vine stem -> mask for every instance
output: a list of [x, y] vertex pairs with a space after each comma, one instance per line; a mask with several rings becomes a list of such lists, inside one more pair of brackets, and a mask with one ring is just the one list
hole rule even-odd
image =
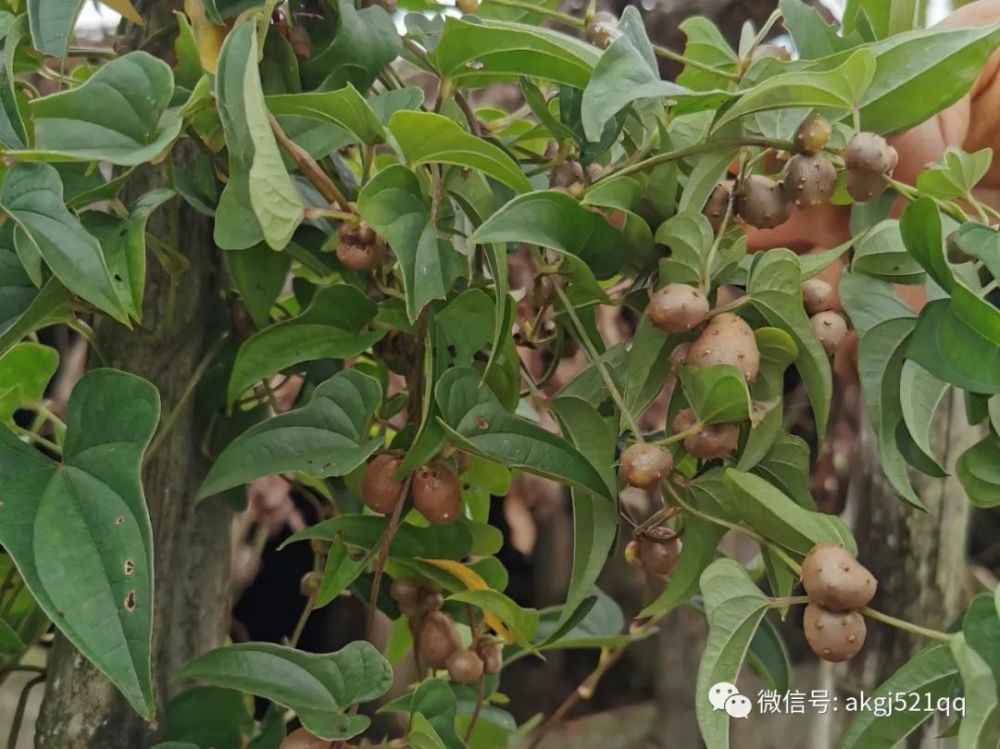
[[782, 17], [782, 12], [780, 8], [774, 10], [770, 16], [765, 22], [754, 38], [749, 47], [747, 52], [742, 61], [745, 66], [750, 67], [747, 65], [755, 49], [763, 42], [774, 26]]
[[[895, 190], [903, 197], [909, 201], [913, 202], [921, 197], [919, 190], [915, 187], [890, 177], [886, 177], [887, 184]], [[969, 217], [961, 207], [953, 201], [937, 201], [942, 209], [959, 223], [964, 223], [968, 221]]]
[[23, 436], [32, 442], [43, 447], [57, 455], [62, 455], [62, 448], [57, 444], [35, 433], [16, 424], [10, 425], [15, 433]]
[[312, 157], [285, 133], [276, 119], [273, 115], [269, 115], [269, 123], [275, 138], [313, 185], [328, 202], [338, 205], [341, 210], [349, 210], [350, 204], [340, 189]]
[[143, 464], [147, 463], [156, 451], [160, 448], [178, 420], [181, 411], [191, 399], [198, 385], [205, 373], [228, 339], [228, 335], [223, 335], [216, 340], [200, 361], [177, 402], [162, 424], [144, 455]]
[[801, 566], [780, 547], [772, 543], [762, 536], [754, 531], [738, 524], [730, 522], [701, 511], [695, 508], [682, 499], [680, 495], [668, 481], [664, 480], [661, 485], [671, 496], [678, 506], [689, 514], [728, 529], [745, 535], [755, 541], [762, 547], [766, 547], [777, 556], [797, 575], [801, 573]]
[[[626, 647], [613, 650], [603, 647], [597, 666], [576, 688], [536, 731], [526, 749], [537, 749], [544, 738], [552, 729], [562, 721], [573, 707], [581, 701], [589, 700], [593, 695], [599, 682], [607, 671], [615, 664], [625, 651]], [[635, 624], [630, 631], [634, 638], [640, 638], [646, 630], [656, 627], [667, 612], [654, 615], [643, 623]]]
[[404, 480], [397, 498], [396, 506], [390, 518], [389, 523], [382, 537], [379, 552], [374, 565], [372, 586], [366, 614], [365, 639], [371, 641], [373, 634], [375, 616], [381, 584], [392, 541], [400, 524], [406, 499], [412, 479], [412, 473]]
[[[784, 561], [797, 575], [801, 574], [801, 566], [790, 557], [784, 550], [768, 541], [754, 531], [715, 517], [697, 510], [686, 503], [667, 481], [663, 481], [663, 486], [667, 488], [680, 507], [691, 514], [731, 530], [743, 533], [763, 546], [767, 547]], [[860, 609], [860, 613], [868, 617], [907, 632], [935, 640], [947, 642], [951, 640], [951, 635], [941, 631], [921, 626], [868, 607]], [[780, 606], [790, 603], [808, 603], [808, 596], [772, 600], [771, 606]]]
[[18, 701], [12, 721], [7, 743], [7, 749], [16, 749], [17, 742], [20, 732], [27, 706], [27, 701], [32, 689], [46, 680], [45, 674], [43, 673], [28, 681], [22, 690]]
[[654, 442], [653, 444], [660, 446], [666, 446], [683, 440], [690, 436], [698, 433], [704, 426], [699, 420], [686, 429]]
[[594, 184], [608, 179], [620, 177], [640, 172], [657, 165], [703, 153], [727, 149], [738, 148], [744, 146], [770, 148], [787, 151], [792, 150], [793, 144], [787, 140], [756, 137], [746, 137], [741, 139], [729, 140], [711, 141], [677, 149], [652, 156], [623, 169], [607, 173], [596, 180]]
[[572, 708], [580, 701], [590, 699], [602, 677], [618, 659], [625, 649], [611, 650], [603, 648], [598, 663], [595, 668], [560, 705], [538, 729], [526, 749], [537, 749], [546, 735], [563, 720]]
[[732, 312], [748, 304], [752, 301], [752, 297], [748, 294], [744, 294], [744, 295], [735, 299], [724, 305], [715, 308], [709, 312], [709, 317], [713, 317], [719, 314], [730, 312]]
[[485, 671], [480, 677], [478, 681], [477, 698], [474, 710], [464, 735], [464, 740], [467, 744], [473, 735], [474, 729], [481, 713], [485, 695], [486, 675]]
[[336, 210], [320, 208], [306, 208], [304, 214], [307, 219], [327, 218], [352, 223], [357, 223], [358, 219], [357, 215], [352, 213]]
[[[739, 75], [713, 66], [688, 57], [660, 45], [652, 45], [653, 50], [656, 55], [683, 65], [710, 73], [734, 82], [741, 80]], [[492, 3], [497, 0], [491, 0]]]
[[802, 596], [772, 597], [769, 601], [768, 606], [771, 608], [780, 608], [793, 605], [802, 605], [810, 603], [810, 598], [804, 595]]
[[945, 632], [921, 626], [876, 610], [869, 607], [865, 607], [859, 611], [866, 617], [876, 620], [904, 631], [931, 639], [944, 642], [951, 642], [952, 636]]
[[554, 289], [573, 324], [579, 337], [608, 388], [612, 398], [620, 410], [622, 415], [637, 441], [642, 442], [643, 436], [635, 418], [631, 413], [605, 365], [593, 344], [573, 306], [565, 293], [559, 284], [553, 284]]
[[724, 234], [730, 223], [733, 212], [733, 201], [731, 198], [727, 203], [726, 209], [722, 221], [710, 247], [705, 261], [699, 286], [703, 294], [707, 295], [711, 287], [713, 265]]

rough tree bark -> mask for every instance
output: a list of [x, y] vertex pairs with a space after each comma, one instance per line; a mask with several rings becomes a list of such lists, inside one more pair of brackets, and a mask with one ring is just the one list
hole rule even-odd
[[[970, 596], [967, 542], [971, 505], [954, 475], [941, 480], [917, 476], [914, 488], [929, 510], [923, 514], [898, 498], [885, 480], [879, 465], [875, 436], [866, 421], [861, 433], [860, 464], [852, 480], [848, 513], [852, 518], [861, 558], [880, 582], [873, 606], [899, 617], [933, 628], [946, 629], [960, 613]], [[927, 640], [872, 621], [864, 649], [839, 676], [837, 686], [847, 693], [872, 690], [927, 644]], [[953, 471], [955, 458], [980, 438], [979, 430], [967, 425], [961, 392], [947, 394], [933, 429], [932, 444], [946, 469]], [[912, 737], [908, 747], [939, 746], [934, 737], [943, 728], [931, 722], [924, 732]]]
[[[194, 505], [195, 490], [206, 466], [198, 448], [207, 427], [194, 413], [191, 397], [180, 408], [170, 433], [143, 470], [143, 481], [154, 533], [156, 583], [155, 587], [153, 665], [160, 717], [170, 692], [169, 676], [191, 657], [221, 644], [229, 629], [229, 511], [220, 501]], [[220, 319], [217, 270], [210, 222], [176, 198], [150, 217], [148, 232], [177, 248], [191, 264], [177, 282], [172, 322], [168, 317], [172, 297], [170, 277], [151, 255], [148, 269], [143, 314], [143, 330], [129, 330], [114, 322], [99, 320], [96, 326], [98, 347], [104, 360], [91, 356], [91, 366], [109, 366], [133, 372], [151, 381], [160, 390], [163, 418], [172, 413], [184, 394], [204, 353], [206, 333], [211, 321]], [[49, 678], [36, 733], [36, 747], [44, 749], [143, 749], [153, 744], [162, 727], [146, 725], [129, 707], [107, 679], [79, 655], [70, 643], [59, 637], [49, 659]], [[175, 25], [172, 13], [178, 3], [144, 0], [134, 3], [148, 22], [144, 29], [132, 29], [127, 38], [132, 49], [151, 38], [153, 54], [168, 54], [170, 34], [155, 35], [168, 24]], [[126, 203], [148, 191], [169, 184], [167, 166], [145, 167], [127, 186]], [[187, 143], [175, 149], [177, 163], [193, 163], [199, 154]]]

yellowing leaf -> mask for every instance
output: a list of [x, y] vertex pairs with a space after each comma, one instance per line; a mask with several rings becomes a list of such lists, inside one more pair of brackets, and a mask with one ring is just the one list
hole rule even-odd
[[101, 0], [102, 3], [133, 23], [140, 25], [144, 25], [144, 21], [130, 0]]
[[202, 0], [185, 0], [185, 13], [190, 20], [192, 29], [197, 42], [198, 51], [202, 67], [205, 71], [213, 73], [216, 71], [221, 48], [226, 35], [226, 29], [213, 23], [208, 17]]
[[[466, 565], [458, 561], [441, 559], [422, 559], [421, 561], [439, 568], [450, 574], [459, 580], [470, 590], [491, 590], [490, 586], [486, 583], [480, 575]], [[505, 642], [512, 643], [514, 639], [508, 629], [497, 616], [487, 611], [483, 611], [485, 621]]]

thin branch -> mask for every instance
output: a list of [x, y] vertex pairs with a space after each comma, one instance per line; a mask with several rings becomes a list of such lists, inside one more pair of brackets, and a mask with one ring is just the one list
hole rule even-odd
[[339, 188], [314, 159], [285, 133], [273, 115], [269, 117], [270, 125], [276, 139], [282, 147], [294, 161], [306, 177], [328, 202], [338, 205], [341, 210], [350, 211], [350, 204]]
[[[723, 70], [673, 51], [660, 45], [653, 45], [653, 50], [656, 55], [683, 65], [687, 67], [695, 68], [732, 81], [737, 81], [741, 78], [738, 74]], [[491, 0], [491, 2], [496, 2], [496, 0]]]
[[640, 172], [660, 164], [703, 153], [738, 148], [744, 146], [760, 147], [788, 151], [792, 150], [793, 144], [787, 140], [756, 137], [745, 137], [740, 139], [716, 141], [710, 141], [666, 152], [647, 158], [621, 170], [608, 172], [600, 177], [595, 183]]
[[412, 478], [412, 474], [404, 480], [397, 498], [397, 502], [381, 540], [381, 544], [373, 571], [373, 578], [368, 607], [366, 614], [365, 637], [370, 643], [373, 635], [375, 616], [381, 584], [392, 541], [397, 531], [401, 521]]
[[482, 137], [482, 126], [471, 107], [466, 97], [457, 91], [454, 94], [454, 98], [459, 107], [462, 111], [466, 118], [470, 127], [472, 134], [478, 137]]
[[475, 708], [465, 732], [464, 740], [467, 744], [472, 736], [477, 722], [480, 716], [485, 696], [486, 673], [484, 672], [480, 677], [478, 683], [477, 698]]
[[889, 625], [904, 631], [931, 639], [944, 642], [950, 642], [952, 639], [952, 635], [941, 631], [920, 626], [867, 607], [860, 610], [860, 612], [867, 617]]

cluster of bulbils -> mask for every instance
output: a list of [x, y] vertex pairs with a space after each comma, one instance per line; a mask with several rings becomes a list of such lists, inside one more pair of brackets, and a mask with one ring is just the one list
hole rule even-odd
[[[746, 223], [757, 228], [775, 228], [789, 219], [791, 204], [804, 209], [831, 202], [839, 176], [836, 167], [823, 153], [832, 135], [832, 127], [821, 115], [811, 115], [800, 124], [793, 136], [794, 153], [787, 161], [780, 180], [759, 174], [747, 175], [736, 184], [734, 211]], [[863, 203], [884, 193], [898, 161], [897, 151], [879, 135], [869, 132], [860, 132], [853, 137], [842, 152], [846, 172], [846, 190], [853, 200]], [[725, 185], [718, 185], [706, 207], [706, 216], [718, 228], [728, 207], [731, 192]]]
[[[500, 643], [486, 636], [477, 637], [470, 648], [464, 648], [458, 631], [450, 617], [442, 611], [444, 600], [439, 590], [430, 581], [400, 578], [391, 583], [390, 593], [402, 612], [409, 620], [420, 662], [431, 669], [446, 669], [455, 683], [466, 684], [476, 681], [485, 673], [494, 674], [500, 671], [502, 664], [502, 649]], [[414, 506], [430, 524], [443, 525], [455, 521], [462, 513], [461, 483], [456, 473], [445, 460], [436, 460], [416, 468], [412, 476], [410, 494]], [[394, 513], [405, 500], [403, 483], [397, 476], [403, 457], [388, 452], [376, 455], [368, 465], [362, 481], [362, 497], [365, 505], [373, 512], [385, 515]]]
[[469, 648], [464, 647], [461, 637], [452, 619], [443, 611], [444, 599], [439, 590], [430, 581], [407, 578], [395, 579], [390, 588], [390, 594], [409, 621], [413, 633], [417, 657], [422, 665], [435, 670], [446, 669], [452, 681], [459, 684], [470, 684], [480, 679], [485, 674], [498, 674], [502, 667], [502, 645], [490, 636], [476, 636]]
[[859, 610], [867, 606], [875, 595], [877, 583], [873, 575], [839, 544], [823, 543], [815, 546], [802, 562], [801, 579], [809, 601], [805, 609], [803, 622], [805, 637], [811, 649], [823, 660], [839, 662], [852, 658], [861, 650], [866, 638], [866, 623]]
[[[410, 491], [414, 506], [430, 524], [443, 525], [451, 523], [462, 514], [462, 501], [461, 484], [455, 471], [443, 460], [436, 460], [418, 467], [413, 473]], [[362, 497], [365, 505], [376, 514], [391, 515], [406, 498], [403, 494], [404, 485], [397, 476], [403, 457], [390, 453], [380, 453], [367, 465], [362, 484]]]

